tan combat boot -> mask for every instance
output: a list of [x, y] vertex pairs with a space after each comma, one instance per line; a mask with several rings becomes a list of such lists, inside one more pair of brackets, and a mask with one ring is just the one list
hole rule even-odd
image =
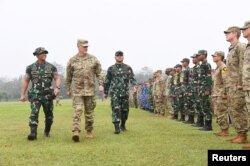
[[79, 131], [73, 131], [72, 138], [73, 141], [75, 142], [79, 142]]
[[92, 139], [93, 137], [92, 131], [87, 131], [86, 136], [85, 137], [89, 139]]
[[232, 143], [236, 143], [241, 144], [247, 143], [247, 137], [246, 133], [244, 133], [240, 132], [239, 135], [239, 137], [231, 141]]
[[246, 150], [250, 150], [250, 145], [246, 146], [243, 146], [242, 149]]
[[223, 128], [220, 132], [216, 133], [214, 133], [215, 135], [220, 136], [228, 136], [228, 134], [229, 136], [228, 129], [223, 130]]
[[227, 140], [228, 141], [232, 141], [238, 138], [239, 136], [239, 131], [236, 136]]

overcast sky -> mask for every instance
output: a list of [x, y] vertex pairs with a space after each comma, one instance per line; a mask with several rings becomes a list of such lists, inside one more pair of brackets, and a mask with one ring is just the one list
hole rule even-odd
[[[212, 64], [211, 54], [218, 50], [227, 51], [229, 44], [225, 40], [224, 30], [233, 25], [243, 26], [244, 22], [250, 19], [249, 7], [250, 5], [250, 0], [137, 0], [0, 0], [0, 49], [1, 53], [0, 68], [0, 77], [15, 77], [24, 74], [26, 66], [34, 62], [37, 59], [32, 54], [35, 48], [41, 46], [45, 47], [49, 52], [47, 59], [50, 62], [56, 62], [65, 66], [70, 57], [74, 56], [77, 52], [76, 45], [76, 39], [81, 38], [88, 39], [90, 45], [89, 52], [97, 57], [100, 61], [104, 70], [114, 63], [114, 52], [121, 49], [125, 54], [125, 63], [129, 64], [135, 71], [139, 71], [142, 67], [147, 66], [155, 70], [174, 66], [184, 57], [189, 57], [200, 49], [207, 49], [209, 56], [208, 60]], [[241, 42], [247, 42], [242, 37]]]

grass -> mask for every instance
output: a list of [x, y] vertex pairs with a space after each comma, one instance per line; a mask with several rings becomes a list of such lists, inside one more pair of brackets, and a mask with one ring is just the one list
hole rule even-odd
[[[112, 165], [145, 166], [163, 166], [167, 165], [172, 166], [186, 166], [190, 165], [195, 166], [207, 165], [207, 149], [240, 149], [242, 145], [232, 144], [224, 140], [230, 137], [225, 138], [215, 137], [212, 133], [219, 130], [218, 125], [214, 123], [214, 131], [208, 132], [199, 131], [195, 128], [185, 124], [164, 118], [158, 118], [153, 116], [153, 114], [137, 109], [131, 109], [129, 119], [127, 124], [128, 132], [124, 132], [119, 135], [113, 135], [113, 126], [111, 122], [111, 114], [109, 101], [98, 101], [95, 111], [94, 139], [87, 141], [84, 137], [85, 132], [82, 130], [81, 134], [81, 140], [78, 144], [71, 141], [71, 129], [73, 109], [71, 100], [63, 100], [61, 106], [55, 107], [54, 112], [54, 121], [50, 138], [43, 137], [44, 123], [44, 114], [41, 108], [39, 120], [38, 137], [37, 141], [27, 141], [27, 135], [29, 132], [28, 122], [29, 112], [29, 103], [12, 102], [4, 103], [0, 103], [0, 166], [27, 166], [31, 165], [44, 166], [96, 166], [114, 166]], [[234, 129], [230, 128], [230, 136], [234, 136]], [[84, 118], [82, 118], [82, 128], [84, 130]]]

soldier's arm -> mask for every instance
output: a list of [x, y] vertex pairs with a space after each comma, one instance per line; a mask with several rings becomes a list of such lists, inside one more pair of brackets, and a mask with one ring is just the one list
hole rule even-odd
[[26, 69], [26, 73], [23, 79], [21, 89], [21, 94], [20, 101], [22, 101], [22, 102], [26, 101], [25, 93], [26, 93], [28, 86], [31, 76], [31, 70], [28, 66]]
[[70, 60], [67, 65], [66, 69], [66, 73], [65, 84], [66, 91], [70, 91], [70, 89], [72, 81], [72, 77], [73, 73], [71, 64], [71, 60]]
[[98, 80], [98, 82], [99, 86], [103, 86], [104, 82], [104, 76], [101, 65], [99, 61], [99, 60], [96, 59], [96, 63], [95, 74]]
[[104, 81], [104, 94], [108, 94], [109, 88], [111, 83], [112, 77], [111, 71], [111, 67], [109, 67], [107, 73], [106, 77]]
[[244, 48], [246, 47], [241, 45], [237, 48], [236, 52], [239, 58], [239, 78], [237, 86], [238, 84], [238, 86], [242, 86], [242, 76], [243, 68], [244, 54], [246, 48]]
[[131, 67], [129, 67], [129, 74], [130, 72], [129, 77], [130, 83], [132, 87], [135, 87], [136, 85], [136, 79], [135, 79], [133, 71]]
[[206, 84], [205, 82], [205, 87], [206, 91], [210, 92], [211, 94], [212, 88], [212, 81], [211, 70], [211, 66], [209, 63], [207, 66], [205, 80]]
[[222, 81], [223, 85], [223, 86], [224, 91], [223, 89], [224, 92], [225, 97], [227, 94], [226, 81], [226, 75], [227, 67], [223, 67], [220, 72], [221, 72]]

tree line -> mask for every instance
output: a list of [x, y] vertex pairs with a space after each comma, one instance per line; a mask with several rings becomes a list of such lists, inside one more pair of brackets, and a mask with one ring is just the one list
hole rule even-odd
[[[20, 94], [22, 82], [24, 75], [20, 75], [19, 77], [9, 80], [8, 78], [0, 78], [0, 102], [3, 101], [9, 101], [18, 100], [20, 96]], [[135, 77], [138, 83], [141, 83], [147, 81], [150, 77], [151, 79], [153, 71], [151, 68], [147, 67], [144, 67], [137, 72], [135, 72]], [[64, 87], [65, 77], [66, 68], [62, 65], [55, 62], [53, 63], [57, 68], [59, 75], [60, 73], [61, 78], [60, 97], [63, 98], [68, 98], [66, 94], [66, 91]], [[97, 93], [97, 96], [101, 97], [102, 95], [103, 94]], [[31, 83], [30, 82], [28, 89], [31, 87]]]

